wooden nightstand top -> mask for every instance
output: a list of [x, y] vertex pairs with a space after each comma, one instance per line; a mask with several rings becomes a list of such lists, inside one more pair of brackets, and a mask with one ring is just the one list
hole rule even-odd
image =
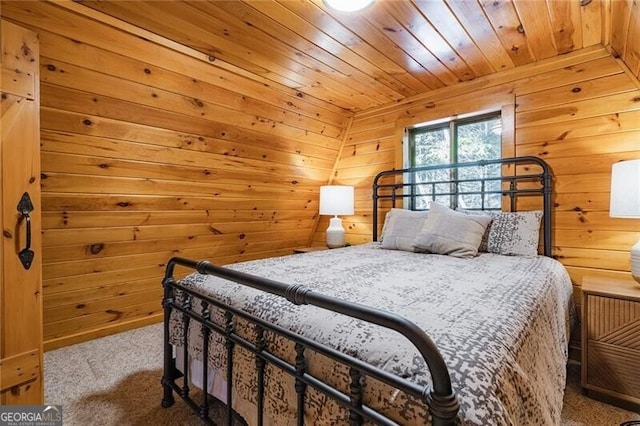
[[628, 279], [626, 279], [592, 276], [585, 276], [583, 279], [581, 288], [583, 293], [593, 294], [610, 297], [623, 298], [630, 300], [640, 301], [640, 283], [636, 282], [630, 275]]
[[317, 251], [328, 250], [328, 247], [324, 246], [313, 246], [311, 247], [303, 247], [295, 248], [293, 249], [294, 253], [304, 253], [313, 252]]

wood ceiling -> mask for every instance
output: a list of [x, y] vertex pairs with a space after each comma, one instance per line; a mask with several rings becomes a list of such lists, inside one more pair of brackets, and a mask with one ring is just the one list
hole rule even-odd
[[629, 0], [379, 0], [362, 12], [340, 13], [329, 8], [320, 0], [248, 1], [108, 1], [79, 1], [87, 6], [207, 54], [213, 63], [229, 65], [248, 73], [266, 85], [286, 87], [297, 90], [300, 96], [314, 97], [353, 112], [389, 104], [419, 94], [594, 45], [609, 43], [612, 23], [621, 27], [618, 37], [613, 38], [622, 57], [628, 52], [633, 68], [638, 62], [638, 43], [631, 40], [640, 39], [640, 6]]

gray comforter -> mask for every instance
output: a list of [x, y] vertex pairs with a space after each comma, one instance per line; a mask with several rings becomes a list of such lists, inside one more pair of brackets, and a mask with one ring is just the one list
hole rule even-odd
[[[450, 371], [453, 387], [460, 400], [459, 423], [475, 425], [506, 424], [516, 425], [559, 424], [565, 383], [569, 325], [574, 313], [571, 282], [565, 269], [559, 262], [547, 257], [521, 257], [483, 254], [471, 259], [382, 249], [374, 244], [234, 264], [230, 268], [290, 284], [301, 283], [320, 293], [398, 313], [414, 322], [427, 332], [439, 348]], [[431, 380], [426, 366], [410, 342], [398, 333], [314, 307], [293, 305], [284, 299], [213, 277], [193, 274], [182, 280], [184, 284], [305, 336], [353, 355], [381, 368], [423, 384]], [[384, 411], [401, 424], [424, 424], [430, 420], [421, 403], [380, 383], [369, 381], [366, 386], [365, 402]], [[274, 425], [294, 424], [295, 396], [291, 380], [272, 367], [266, 380], [270, 390], [265, 401], [268, 417]], [[250, 355], [239, 349], [235, 355], [234, 407], [251, 422], [255, 383], [254, 362]], [[340, 424], [349, 416], [317, 392], [307, 394], [307, 424]], [[348, 374], [323, 357], [317, 356], [310, 361], [310, 371], [341, 388], [348, 389]], [[188, 333], [193, 358], [202, 360], [201, 335], [197, 327]], [[182, 338], [181, 317], [173, 313], [171, 341], [179, 346]], [[224, 371], [225, 357], [223, 351], [211, 351], [209, 363], [215, 370]], [[272, 335], [269, 339], [269, 349], [283, 354], [292, 348]], [[250, 338], [253, 331], [239, 321], [238, 328]], [[211, 337], [214, 344], [223, 343], [219, 338]], [[221, 322], [221, 312], [213, 316]]]

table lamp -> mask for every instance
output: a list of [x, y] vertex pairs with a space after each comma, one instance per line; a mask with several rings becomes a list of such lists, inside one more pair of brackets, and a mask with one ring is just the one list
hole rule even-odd
[[342, 225], [342, 221], [337, 215], [352, 215], [354, 212], [354, 187], [341, 185], [326, 185], [320, 187], [320, 215], [333, 215], [334, 217], [330, 219], [330, 224], [326, 231], [326, 243], [329, 248], [345, 247], [345, 231]]
[[[640, 159], [634, 159], [620, 162], [613, 164], [612, 169], [610, 202], [610, 217], [640, 219]], [[631, 249], [631, 274], [636, 281], [640, 284], [640, 240]]]

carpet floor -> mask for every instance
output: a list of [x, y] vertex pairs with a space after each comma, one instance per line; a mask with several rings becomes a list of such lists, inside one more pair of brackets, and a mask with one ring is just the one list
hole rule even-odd
[[[44, 357], [45, 385], [45, 404], [61, 404], [63, 408], [63, 424], [67, 426], [136, 425], [196, 425], [201, 423], [179, 398], [175, 405], [167, 409], [161, 408], [162, 388], [160, 381], [162, 374], [162, 324], [156, 324], [56, 350], [46, 352]], [[634, 420], [640, 422], [640, 414], [627, 411], [593, 400], [581, 394], [580, 389], [579, 367], [570, 364], [562, 416], [562, 426], [613, 426]]]

